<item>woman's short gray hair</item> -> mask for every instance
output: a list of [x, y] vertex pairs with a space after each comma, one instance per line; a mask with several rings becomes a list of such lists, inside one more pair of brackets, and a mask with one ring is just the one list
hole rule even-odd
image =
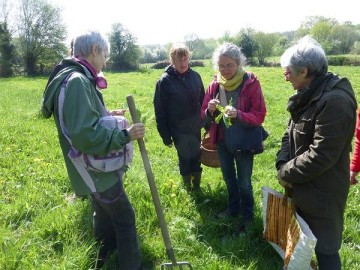
[[101, 33], [97, 31], [90, 30], [80, 34], [74, 38], [73, 47], [73, 55], [76, 57], [86, 57], [90, 55], [93, 46], [97, 46], [100, 52], [104, 52], [104, 50], [108, 50], [109, 53], [109, 45], [108, 41]]
[[226, 42], [224, 43], [218, 47], [216, 49], [213, 54], [212, 60], [214, 69], [218, 71], [219, 67], [218, 63], [220, 59], [220, 57], [225, 56], [229, 57], [235, 61], [239, 67], [245, 67], [246, 63], [246, 58], [242, 53], [240, 48], [234, 44], [232, 43]]
[[280, 59], [281, 67], [285, 68], [288, 67], [297, 75], [303, 67], [306, 67], [308, 71], [308, 77], [317, 74], [322, 74], [328, 72], [328, 64], [326, 56], [324, 51], [320, 44], [314, 39], [307, 35], [302, 38], [295, 44], [286, 50]]

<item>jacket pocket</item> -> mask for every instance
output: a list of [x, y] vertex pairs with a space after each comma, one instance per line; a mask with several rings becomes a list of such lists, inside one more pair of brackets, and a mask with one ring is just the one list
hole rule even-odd
[[293, 132], [294, 140], [296, 145], [295, 146], [295, 156], [301, 155], [303, 153], [309, 149], [309, 146], [312, 142], [313, 132], [314, 128], [312, 123], [312, 119], [303, 117], [294, 125]]

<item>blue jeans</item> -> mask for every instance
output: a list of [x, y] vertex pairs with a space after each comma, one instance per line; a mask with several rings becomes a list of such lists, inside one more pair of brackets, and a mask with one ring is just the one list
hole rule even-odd
[[135, 222], [135, 213], [122, 185], [122, 181], [119, 180], [115, 185], [104, 192], [100, 193], [101, 197], [111, 200], [119, 196], [118, 199], [111, 203], [103, 203], [92, 197], [94, 211], [93, 220], [96, 240], [102, 243], [99, 256], [100, 258], [104, 258], [116, 248], [118, 250], [119, 260], [119, 269], [130, 270], [137, 270], [141, 268], [141, 258]]
[[220, 141], [217, 145], [222, 174], [228, 190], [228, 208], [231, 216], [239, 215], [239, 213], [244, 224], [252, 222], [254, 213], [254, 203], [253, 190], [251, 182], [251, 179], [253, 167], [253, 155], [248, 151], [243, 151], [233, 154], [228, 151], [224, 143]]

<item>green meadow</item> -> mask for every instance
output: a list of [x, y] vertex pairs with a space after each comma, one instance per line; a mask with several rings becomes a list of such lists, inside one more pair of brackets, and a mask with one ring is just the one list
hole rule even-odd
[[[87, 199], [75, 198], [69, 184], [53, 118], [45, 119], [38, 115], [43, 91], [47, 78], [16, 77], [8, 79], [0, 78], [0, 270], [27, 269], [45, 270], [50, 269], [94, 269], [98, 247], [93, 238], [91, 206]], [[174, 148], [169, 149], [163, 145], [156, 128], [153, 106], [154, 85], [163, 71], [145, 68], [140, 72], [118, 73], [106, 73], [109, 89], [102, 91], [108, 109], [127, 107], [126, 96], [132, 94], [141, 120], [146, 126], [145, 143], [177, 261], [189, 261], [194, 269], [216, 270], [221, 269], [244, 269], [275, 270], [282, 269], [282, 260], [270, 244], [263, 239], [261, 186], [269, 186], [282, 192], [282, 188], [277, 182], [274, 164], [275, 156], [288, 121], [286, 106], [288, 97], [294, 93], [290, 83], [285, 82], [282, 68], [249, 68], [260, 80], [266, 101], [268, 113], [264, 125], [270, 135], [265, 142], [266, 151], [255, 157], [253, 185], [256, 202], [255, 209], [256, 219], [246, 236], [233, 236], [235, 225], [233, 221], [215, 219], [214, 214], [226, 208], [227, 191], [219, 169], [204, 167], [202, 183], [202, 194], [187, 193], [181, 186], [181, 178], [178, 171], [177, 156]], [[134, 160], [124, 179], [124, 185], [135, 210], [143, 260], [147, 269], [159, 269], [162, 262], [170, 262], [166, 252], [139, 149], [135, 142]], [[345, 216], [345, 224], [341, 254], [344, 269], [360, 269], [360, 194], [360, 185], [351, 186]], [[360, 98], [360, 67], [331, 67], [330, 71], [349, 78], [358, 98]], [[201, 74], [205, 88], [212, 79], [213, 73], [211, 66], [193, 68]], [[110, 258], [104, 269], [116, 269], [116, 254]], [[126, 117], [131, 118], [128, 111]]]

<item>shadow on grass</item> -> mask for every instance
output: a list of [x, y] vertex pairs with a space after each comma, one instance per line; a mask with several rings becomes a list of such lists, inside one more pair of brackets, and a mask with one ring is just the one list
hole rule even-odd
[[216, 214], [225, 210], [227, 206], [227, 191], [224, 185], [219, 184], [213, 188], [209, 185], [203, 186], [201, 192], [188, 193], [192, 196], [196, 208], [201, 217], [202, 222], [198, 224], [198, 241], [210, 246], [213, 252], [217, 254], [219, 258], [230, 261], [235, 269], [261, 269], [274, 270], [282, 269], [283, 263], [280, 257], [268, 242], [263, 239], [263, 231], [262, 210], [256, 204], [254, 211], [254, 220], [252, 224], [248, 226], [245, 233], [239, 233], [239, 229], [240, 217], [232, 217], [218, 218]]

